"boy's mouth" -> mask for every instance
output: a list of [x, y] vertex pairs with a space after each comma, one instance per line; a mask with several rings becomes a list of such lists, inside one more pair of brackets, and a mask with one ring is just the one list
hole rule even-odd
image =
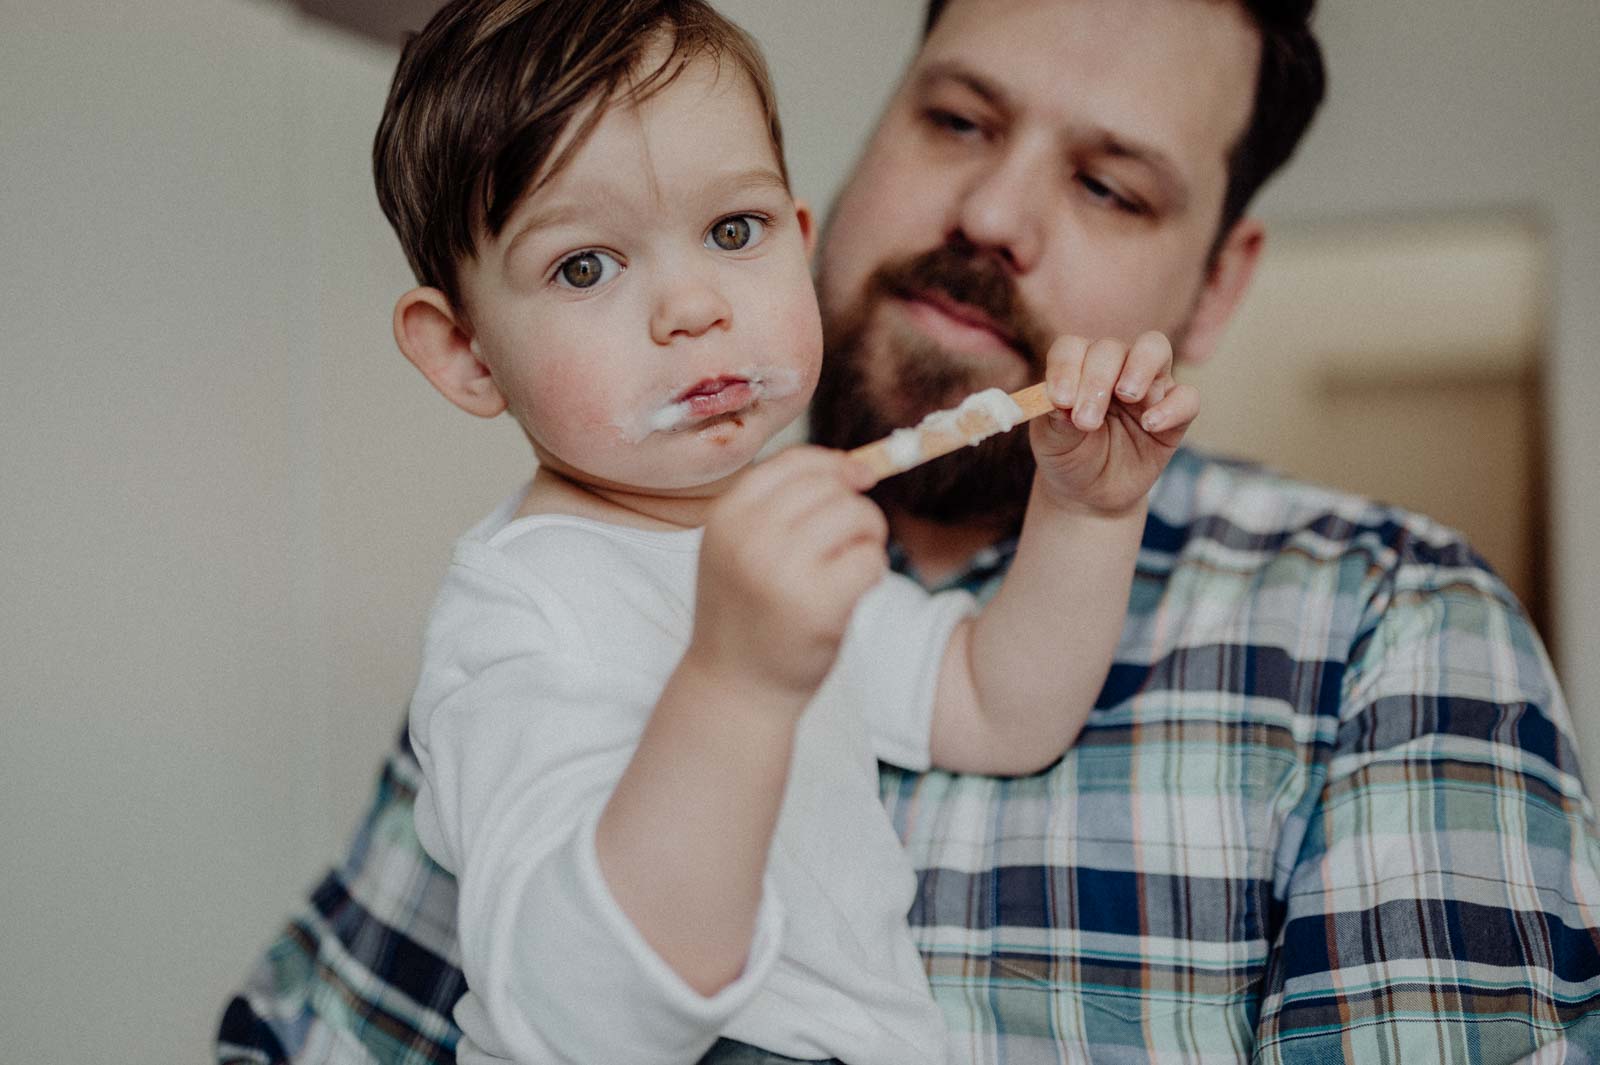
[[693, 420], [715, 417], [739, 410], [749, 405], [755, 397], [750, 381], [746, 377], [726, 375], [701, 381], [680, 393], [673, 401]]
[[749, 369], [706, 378], [667, 397], [662, 405], [615, 424], [626, 442], [636, 444], [655, 433], [672, 434], [733, 417], [763, 400], [777, 400], [797, 394], [806, 385], [804, 375], [796, 369], [784, 367], [754, 367]]

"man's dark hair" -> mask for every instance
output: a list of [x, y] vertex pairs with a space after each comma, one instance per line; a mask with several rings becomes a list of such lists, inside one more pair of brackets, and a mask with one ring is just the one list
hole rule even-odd
[[[459, 263], [475, 253], [478, 235], [498, 236], [523, 197], [560, 171], [616, 98], [640, 101], [670, 84], [688, 62], [705, 55], [748, 77], [762, 107], [780, 170], [784, 167], [781, 134], [770, 76], [755, 41], [702, 0], [453, 0], [407, 43], [398, 63], [372, 151], [379, 204], [393, 226], [419, 284], [435, 286], [460, 310]], [[665, 54], [649, 71], [639, 68], [662, 42]], [[575, 121], [574, 134], [558, 155], [551, 154], [567, 127]]]
[[[1316, 0], [1230, 0], [1243, 8], [1262, 37], [1261, 56], [1251, 120], [1228, 157], [1228, 181], [1216, 241], [1219, 245], [1240, 218], [1257, 191], [1292, 156], [1322, 102], [1326, 87], [1326, 74], [1321, 49], [1310, 25]], [[949, 0], [929, 0], [923, 37], [931, 33]]]

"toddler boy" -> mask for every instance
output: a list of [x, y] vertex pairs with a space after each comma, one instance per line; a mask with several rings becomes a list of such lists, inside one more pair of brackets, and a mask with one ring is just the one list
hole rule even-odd
[[1171, 347], [1151, 334], [1130, 347], [1064, 338], [1051, 348], [1045, 375], [1061, 409], [1029, 427], [1039, 470], [1011, 576], [983, 611], [964, 594], [932, 596], [885, 570], [883, 516], [861, 494], [868, 478], [842, 454], [801, 446], [752, 466], [763, 444], [803, 413], [821, 365], [821, 329], [807, 267], [813, 220], [789, 193], [771, 87], [755, 45], [701, 0], [459, 0], [442, 10], [403, 54], [373, 151], [379, 196], [420, 282], [394, 310], [398, 346], [439, 391], [468, 413], [517, 418], [538, 463], [532, 481], [460, 540], [430, 618], [410, 728], [426, 780], [415, 805], [421, 843], [460, 883], [459, 931], [469, 992], [457, 1008], [461, 1061], [691, 1064], [765, 1050], [767, 1058], [920, 1065], [943, 1059], [942, 1025], [905, 923], [915, 881], [876, 795], [875, 761], [989, 774], [1031, 773], [1060, 757], [1095, 701], [1122, 621], [1148, 490], [1198, 408], [1194, 392], [1171, 381]]

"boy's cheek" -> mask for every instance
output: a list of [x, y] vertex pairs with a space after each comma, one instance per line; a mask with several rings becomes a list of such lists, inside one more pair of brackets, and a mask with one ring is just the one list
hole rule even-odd
[[563, 435], [575, 433], [587, 435], [611, 430], [618, 421], [626, 400], [622, 391], [611, 387], [603, 377], [581, 367], [544, 372], [534, 384], [535, 397], [531, 407], [536, 420]]
[[784, 327], [786, 337], [790, 339], [790, 347], [796, 358], [809, 363], [820, 363], [822, 352], [822, 330], [820, 316], [815, 298], [809, 295], [806, 299], [793, 301], [785, 316]]

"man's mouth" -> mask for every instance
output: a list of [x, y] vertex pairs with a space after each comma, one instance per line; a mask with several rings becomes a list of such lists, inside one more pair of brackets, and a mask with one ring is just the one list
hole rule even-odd
[[903, 308], [919, 329], [947, 348], [959, 351], [993, 352], [1027, 356], [1022, 351], [1019, 337], [982, 309], [959, 301], [938, 290], [922, 290], [897, 294]]

